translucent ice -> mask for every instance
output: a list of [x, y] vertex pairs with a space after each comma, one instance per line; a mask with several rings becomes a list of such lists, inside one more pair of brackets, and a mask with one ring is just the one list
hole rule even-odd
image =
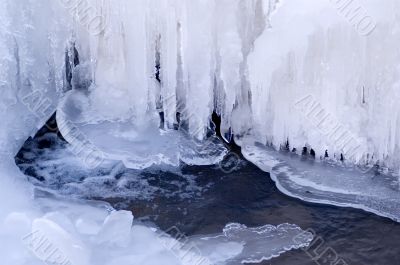
[[346, 207], [351, 207], [363, 209], [377, 214], [383, 216], [391, 218], [396, 221], [400, 221], [400, 185], [397, 176], [371, 170], [365, 172], [355, 167], [347, 166], [343, 163], [337, 163], [328, 159], [321, 160], [298, 155], [287, 151], [279, 152], [270, 147], [267, 147], [260, 144], [251, 144], [247, 143], [242, 150], [245, 157], [263, 170], [270, 173], [271, 177], [276, 183], [279, 189], [284, 193], [290, 196], [296, 197], [310, 202], [331, 204]]
[[[177, 165], [180, 160], [192, 164], [212, 164], [218, 162], [227, 150], [211, 135], [210, 117], [214, 111], [221, 116], [222, 135], [249, 135], [260, 143], [273, 145], [276, 149], [287, 144], [293, 148], [312, 147], [318, 157], [328, 150], [332, 157], [344, 154], [350, 163], [375, 164], [395, 170], [400, 168], [399, 55], [398, 44], [400, 39], [399, 4], [398, 0], [366, 0], [353, 5], [337, 6], [344, 1], [293, 0], [289, 1], [265, 0], [155, 0], [113, 1], [109, 0], [65, 1], [0, 0], [0, 110], [2, 114], [0, 128], [0, 224], [1, 258], [6, 265], [41, 264], [48, 253], [40, 252], [34, 257], [22, 243], [20, 235], [26, 231], [29, 224], [42, 231], [46, 238], [59, 242], [63, 255], [49, 256], [54, 259], [68, 258], [76, 264], [158, 264], [160, 259], [166, 264], [179, 264], [182, 247], [172, 254], [158, 239], [158, 234], [148, 227], [136, 225], [131, 228], [131, 238], [117, 237], [131, 248], [117, 247], [108, 252], [92, 239], [100, 233], [108, 240], [113, 230], [112, 216], [104, 223], [111, 209], [90, 204], [64, 203], [59, 197], [55, 200], [33, 198], [33, 190], [13, 162], [13, 158], [28, 137], [34, 135], [57, 108], [60, 128], [76, 155], [82, 155], [89, 166], [97, 167], [99, 160], [121, 160], [129, 167], [142, 168], [155, 164]], [[321, 163], [312, 164], [258, 147], [248, 150], [243, 146], [245, 155], [262, 168], [272, 162], [270, 169], [280, 189], [288, 194], [309, 200], [363, 208], [399, 220], [399, 201], [396, 178], [360, 174]], [[286, 225], [252, 229], [232, 224], [224, 234], [195, 240], [201, 245], [207, 258], [221, 264], [239, 261], [258, 261], [307, 243], [308, 238], [296, 245], [289, 239], [293, 232], [300, 232], [299, 228]], [[271, 247], [260, 250], [264, 240], [271, 240], [279, 247], [272, 252]], [[347, 143], [352, 139], [359, 148], [349, 156]], [[118, 216], [116, 223], [122, 222], [126, 232], [129, 222], [127, 216]], [[377, 21], [375, 28], [361, 27], [367, 19]], [[169, 238], [178, 247], [183, 242]], [[186, 130], [183, 135], [175, 127]], [[67, 216], [67, 220], [61, 221], [60, 216]]]
[[97, 236], [97, 243], [103, 243], [120, 246], [125, 246], [129, 244], [130, 238], [130, 232], [132, 225], [133, 220], [133, 216], [131, 212], [123, 211], [119, 211], [117, 212], [113, 212], [106, 218], [102, 227]]

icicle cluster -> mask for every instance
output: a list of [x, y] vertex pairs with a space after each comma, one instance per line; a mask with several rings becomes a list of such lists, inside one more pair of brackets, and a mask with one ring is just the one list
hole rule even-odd
[[[96, 10], [102, 10], [105, 28], [100, 35], [92, 36], [89, 41], [83, 41], [86, 35], [77, 38], [81, 50], [90, 51], [95, 79], [92, 98], [98, 110], [104, 117], [121, 119], [135, 117], [137, 123], [149, 112], [163, 112], [165, 118], [166, 126], [170, 128], [178, 122], [177, 118], [189, 124], [189, 132], [200, 139], [204, 137], [211, 115], [214, 110], [223, 117], [223, 129], [227, 132], [232, 125], [234, 109], [238, 110], [243, 118], [250, 117], [250, 89], [247, 78], [247, 60], [256, 39], [266, 28], [268, 11], [273, 8], [268, 1], [254, 0], [229, 0], [218, 1], [210, 0], [180, 1], [126, 1], [102, 3]], [[94, 5], [99, 2], [90, 2]]]
[[57, 106], [56, 91], [76, 90], [91, 91], [88, 95], [93, 122], [98, 119], [131, 121], [138, 125], [147, 123], [149, 117], [161, 115], [166, 128], [172, 128], [179, 122], [187, 124], [191, 134], [200, 140], [205, 137], [213, 110], [222, 117], [222, 134], [250, 135], [263, 143], [271, 143], [277, 148], [288, 141], [290, 148], [300, 150], [305, 146], [313, 148], [318, 156], [328, 150], [330, 155], [357, 162], [384, 163], [390, 167], [397, 167], [400, 135], [398, 68], [399, 55], [397, 44], [400, 39], [398, 14], [399, 4], [393, 0], [388, 0], [383, 6], [378, 0], [358, 1], [324, 1], [298, 0], [288, 1], [266, 0], [157, 0], [113, 1], [109, 0], [57, 1], [20, 1], [2, 0], [1, 53], [2, 66], [0, 70], [4, 107], [19, 100], [17, 94], [27, 95], [29, 90], [41, 90]]

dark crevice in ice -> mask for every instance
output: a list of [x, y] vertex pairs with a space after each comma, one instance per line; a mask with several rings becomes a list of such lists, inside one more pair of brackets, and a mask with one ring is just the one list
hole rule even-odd
[[[229, 137], [224, 139], [223, 135], [222, 137], [221, 126], [221, 116], [216, 113], [218, 112], [214, 111], [212, 114], [212, 123], [214, 124], [216, 136], [221, 139], [221, 140], [231, 152], [235, 153], [241, 157], [242, 157], [241, 148], [235, 141], [234, 139], [234, 135], [233, 134]], [[227, 143], [225, 139], [230, 139], [229, 143], [228, 141]]]
[[80, 64], [79, 53], [76, 47], [74, 42], [71, 47], [66, 49], [65, 54], [65, 76], [67, 84], [66, 85], [65, 91], [71, 90], [73, 86], [72, 87], [73, 69], [76, 67]]

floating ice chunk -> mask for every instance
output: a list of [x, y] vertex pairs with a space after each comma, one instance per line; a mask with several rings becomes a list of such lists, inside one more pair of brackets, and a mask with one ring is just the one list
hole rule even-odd
[[116, 246], [123, 247], [128, 245], [131, 239], [131, 231], [133, 219], [132, 213], [127, 211], [113, 211], [105, 220], [103, 226], [97, 236], [97, 242]]
[[37, 258], [50, 264], [69, 264], [67, 263], [78, 265], [89, 265], [90, 252], [86, 247], [79, 239], [74, 237], [55, 222], [46, 218], [34, 219], [32, 226], [32, 232], [23, 238], [24, 242]]
[[211, 260], [212, 264], [227, 264], [250, 263], [257, 263], [274, 258], [287, 251], [303, 247], [308, 246], [313, 239], [313, 234], [304, 231], [299, 227], [292, 224], [282, 224], [277, 226], [269, 225], [253, 228], [249, 228], [241, 224], [233, 223], [228, 225], [223, 229], [223, 234], [212, 237], [205, 237], [194, 240], [195, 245], [199, 248], [202, 253]]
[[279, 190], [286, 194], [309, 202], [329, 204], [338, 206], [358, 208], [383, 216], [388, 217], [396, 221], [400, 221], [400, 198], [399, 181], [396, 176], [382, 174], [371, 170], [367, 172], [363, 172], [355, 168], [331, 162], [327, 160], [320, 161], [299, 156], [292, 153], [282, 152], [278, 152], [271, 148], [258, 144], [243, 144], [242, 152], [245, 157], [263, 170], [270, 173], [271, 177], [276, 183]]

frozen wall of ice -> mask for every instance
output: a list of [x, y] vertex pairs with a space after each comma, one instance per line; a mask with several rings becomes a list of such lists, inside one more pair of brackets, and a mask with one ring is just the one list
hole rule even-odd
[[399, 3], [395, 1], [351, 1], [316, 1], [296, 0], [283, 2], [271, 18], [271, 26], [257, 41], [249, 60], [249, 76], [252, 94], [252, 108], [254, 127], [262, 142], [269, 142], [278, 147], [288, 139], [291, 147], [311, 146], [320, 155], [324, 155], [325, 150], [329, 150], [331, 157], [339, 157], [342, 152], [346, 159], [356, 162], [375, 162], [392, 167], [398, 167], [399, 138], [400, 127], [399, 118], [399, 52], [397, 48], [400, 38]]
[[378, 162], [394, 168], [400, 163], [395, 154], [399, 151], [398, 86], [398, 66], [399, 54], [396, 48], [399, 39], [398, 2], [390, 0], [383, 5], [378, 0], [356, 1], [343, 0], [331, 1], [296, 0], [292, 1], [262, 0], [197, 0], [188, 2], [176, 0], [150, 1], [102, 1], [88, 0], [83, 2], [90, 12], [79, 6], [73, 7], [74, 21], [69, 23], [70, 34], [63, 37], [73, 40], [79, 53], [80, 63], [73, 72], [77, 83], [90, 78], [90, 116], [102, 119], [132, 121], [136, 124], [145, 124], [162, 112], [166, 128], [172, 128], [179, 122], [188, 124], [190, 134], [201, 140], [205, 137], [213, 109], [222, 116], [222, 132], [227, 133], [231, 130], [237, 135], [250, 134], [265, 143], [272, 143], [277, 148], [289, 140], [290, 146], [299, 149], [305, 146], [312, 147], [320, 156], [327, 150], [338, 157], [343, 153], [348, 162]]
[[25, 178], [16, 166], [13, 158], [28, 137], [34, 135], [56, 109], [57, 103], [57, 91], [63, 87], [63, 78], [65, 39], [58, 36], [68, 34], [64, 21], [65, 17], [62, 9], [52, 1], [15, 1], [1, 0], [0, 5], [0, 87], [1, 91], [0, 104], [1, 121], [0, 126], [0, 201], [4, 202], [0, 208], [0, 219], [4, 218], [10, 209], [16, 210], [20, 207], [25, 207], [32, 192], [31, 187], [25, 183]]
[[[188, 127], [189, 134], [199, 140], [205, 138], [213, 110], [222, 116], [222, 134], [230, 132], [279, 147], [287, 143], [290, 148], [312, 147], [320, 156], [328, 149], [331, 156], [343, 154], [348, 161], [379, 163], [392, 168], [399, 168], [400, 133], [398, 45], [400, 38], [399, 2], [395, 0], [378, 1], [316, 0], [148, 0], [122, 1], [104, 0], [68, 1], [0, 0], [0, 110], [2, 117], [0, 128], [0, 239], [3, 247], [0, 251], [4, 264], [40, 264], [39, 260], [33, 257], [22, 244], [21, 237], [36, 228], [61, 239], [61, 248], [84, 265], [89, 255], [110, 265], [123, 262], [157, 264], [156, 259], [168, 257], [171, 265], [178, 262], [175, 256], [165, 252], [152, 229], [140, 226], [130, 227], [131, 216], [115, 217], [106, 210], [89, 206], [83, 211], [90, 216], [84, 216], [77, 205], [68, 205], [63, 213], [55, 212], [61, 204], [44, 202], [47, 212], [31, 203], [32, 189], [11, 160], [27, 138], [35, 133], [57, 108], [59, 97], [77, 93], [84, 98], [77, 112], [74, 105], [67, 105], [66, 113], [81, 113], [77, 118], [102, 136], [108, 135], [95, 126], [101, 121], [113, 122], [107, 129], [113, 129], [115, 125], [127, 124], [139, 127], [155, 123], [157, 143], [165, 143], [169, 138], [158, 132], [159, 119], [163, 120], [162, 128], [168, 131], [180, 124]], [[125, 224], [127, 233], [137, 234], [111, 243], [141, 246], [145, 240], [158, 246], [139, 258], [115, 248], [115, 255], [104, 261], [99, 253], [90, 254], [90, 249], [101, 252], [111, 241], [109, 235], [117, 222]], [[227, 233], [218, 243], [222, 250], [235, 246], [236, 253], [227, 253], [231, 258], [243, 249], [239, 243], [229, 241]], [[285, 235], [276, 239], [282, 249], [295, 248], [308, 243], [310, 237], [294, 245]], [[278, 254], [272, 251], [255, 257], [245, 249], [236, 259], [264, 259]], [[300, 227], [284, 226], [268, 228], [272, 231], [283, 229], [287, 232], [301, 232]], [[64, 242], [72, 242], [86, 249], [81, 253], [70, 252], [69, 244]], [[204, 244], [204, 248], [218, 262], [224, 259], [211, 251], [215, 245]], [[246, 238], [257, 230], [235, 225]], [[391, 213], [397, 204], [385, 203], [387, 212]], [[85, 241], [95, 234], [99, 237], [95, 243]], [[126, 130], [125, 138], [133, 137], [130, 130]], [[189, 153], [196, 153], [197, 141]], [[261, 239], [253, 248], [264, 246]], [[376, 211], [369, 201], [365, 205]], [[205, 155], [201, 161], [209, 161]], [[179, 243], [167, 237], [169, 242]]]
[[179, 123], [188, 127], [188, 133], [200, 140], [206, 136], [212, 111], [216, 111], [222, 118], [222, 135], [232, 132], [239, 137], [246, 134], [264, 143], [272, 143], [277, 149], [288, 141], [291, 148], [311, 147], [321, 156], [328, 149], [329, 154], [353, 162], [379, 163], [395, 169], [399, 167], [399, 147], [400, 123], [398, 102], [399, 98], [399, 54], [397, 45], [400, 38], [399, 3], [394, 0], [387, 0], [383, 6], [378, 0], [355, 1], [345, 0], [327, 1], [298, 0], [288, 1], [266, 0], [195, 0], [190, 2], [177, 0], [125, 1], [97, 0], [75, 1], [19, 1], [1, 0], [0, 61], [1, 111], [13, 114], [3, 120], [2, 127], [11, 129], [0, 131], [1, 151], [14, 154], [25, 139], [39, 128], [55, 109], [58, 103], [57, 93], [71, 89], [85, 93], [87, 105], [80, 109], [86, 123], [95, 123], [101, 120], [129, 122], [137, 127], [151, 123], [157, 124], [161, 116], [163, 129], [172, 129]]
[[0, 135], [1, 152], [13, 155], [17, 153], [20, 147], [29, 136], [35, 133], [54, 112], [57, 105], [57, 91], [61, 89], [63, 85], [64, 54], [66, 45], [64, 35], [68, 35], [68, 31], [64, 24], [63, 9], [51, 1], [10, 1], [2, 0], [0, 3], [1, 7], [0, 20], [0, 86], [1, 90], [0, 105], [2, 116]]
[[[90, 117], [113, 120], [129, 120], [140, 125], [162, 113], [166, 128], [173, 128], [178, 122], [187, 123], [191, 134], [200, 139], [205, 137], [213, 109], [222, 116], [222, 130], [225, 134], [231, 130], [237, 135], [250, 134], [263, 142], [273, 143], [277, 148], [288, 140], [291, 147], [311, 146], [320, 156], [327, 150], [338, 156], [342, 153], [353, 162], [377, 161], [390, 167], [398, 167], [399, 161], [396, 155], [399, 149], [398, 86], [399, 77], [397, 44], [399, 39], [398, 2], [390, 0], [381, 5], [378, 0], [358, 1], [312, 1], [240, 0], [218, 1], [213, 0], [179, 1], [97, 1], [2, 1], [1, 28], [1, 68], [2, 108], [17, 113], [28, 107], [34, 119], [24, 118], [26, 127], [35, 128], [47, 118], [57, 104], [56, 91], [75, 89], [89, 89]], [[11, 136], [22, 141], [36, 129], [27, 129], [25, 134]], [[24, 106], [18, 107], [16, 102], [22, 102]], [[14, 142], [6, 140], [3, 145]], [[16, 153], [17, 145], [11, 151]]]
[[149, 122], [144, 117], [150, 112], [158, 111], [163, 113], [167, 127], [171, 128], [178, 122], [177, 112], [181, 121], [188, 123], [190, 133], [199, 139], [203, 138], [206, 133], [210, 117], [214, 109], [224, 117], [223, 130], [228, 131], [231, 126], [234, 109], [239, 109], [245, 114], [237, 114], [242, 117], [249, 116], [250, 106], [249, 88], [246, 76], [248, 57], [255, 39], [262, 33], [267, 23], [264, 5], [268, 1], [254, 0], [247, 1], [241, 0], [226, 1], [198, 0], [189, 2], [183, 1], [165, 1], [121, 1], [117, 3], [108, 1], [88, 1], [88, 5], [94, 6], [98, 10], [102, 10], [101, 16], [104, 21], [104, 30], [99, 34], [77, 36], [77, 42], [91, 65], [94, 79], [91, 97], [95, 111], [108, 119], [129, 119], [134, 118], [136, 123]]

